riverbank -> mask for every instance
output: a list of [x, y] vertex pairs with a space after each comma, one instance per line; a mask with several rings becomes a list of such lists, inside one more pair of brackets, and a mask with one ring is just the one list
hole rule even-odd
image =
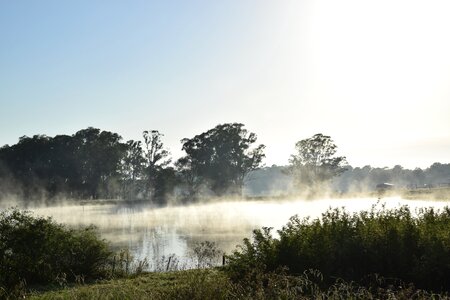
[[257, 202], [261, 203], [268, 202], [289, 202], [301, 200], [307, 201], [322, 200], [326, 199], [333, 200], [351, 199], [360, 198], [365, 199], [369, 198], [378, 199], [394, 197], [399, 197], [406, 200], [423, 200], [450, 201], [450, 187], [436, 187], [432, 188], [399, 189], [359, 192], [347, 192], [343, 193], [335, 192], [331, 192], [315, 193], [311, 195], [305, 194], [294, 194], [288, 193], [280, 195], [239, 196], [231, 197], [218, 197], [197, 199], [196, 201], [181, 203], [174, 201], [164, 204], [153, 203], [147, 199], [73, 199], [68, 198], [26, 202], [19, 199], [0, 201], [0, 208], [18, 207], [28, 209], [47, 207], [79, 206], [82, 207], [95, 205], [102, 206], [133, 207], [160, 208], [193, 206], [203, 204], [210, 204], [228, 202]]
[[405, 199], [410, 200], [419, 200], [417, 199], [426, 200], [433, 200], [450, 201], [450, 187], [442, 187], [440, 188], [426, 188], [410, 190], [405, 190], [407, 191], [402, 192], [401, 196]]

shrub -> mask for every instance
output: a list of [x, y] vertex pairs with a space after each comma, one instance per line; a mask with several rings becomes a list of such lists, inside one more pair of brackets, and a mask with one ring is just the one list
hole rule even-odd
[[192, 254], [194, 259], [196, 263], [195, 266], [197, 269], [204, 268], [210, 268], [214, 266], [218, 265], [218, 261], [223, 252], [217, 247], [216, 243], [208, 241], [199, 242], [195, 243], [194, 247], [192, 250]]
[[298, 275], [309, 269], [319, 269], [323, 274], [325, 283], [331, 284], [337, 277], [349, 281], [358, 281], [370, 274], [379, 274], [387, 278], [398, 278], [405, 282], [411, 282], [420, 288], [450, 291], [450, 220], [450, 208], [439, 211], [432, 209], [423, 209], [417, 212], [417, 216], [413, 216], [407, 206], [389, 210], [382, 207], [378, 211], [375, 207], [370, 211], [365, 211], [351, 215], [342, 209], [330, 209], [319, 218], [313, 220], [294, 217], [278, 232], [279, 238], [273, 238], [270, 229], [254, 230], [253, 241], [245, 240], [240, 250], [236, 251], [228, 258], [229, 264], [227, 269], [232, 279], [240, 279], [258, 269], [269, 273], [282, 266], [288, 267], [289, 274]]
[[76, 280], [81, 277], [94, 278], [103, 275], [111, 253], [105, 241], [99, 239], [94, 227], [89, 227], [77, 230], [69, 229], [62, 225], [55, 223], [51, 218], [35, 217], [29, 212], [11, 208], [0, 213], [0, 286], [7, 290], [23, 282], [29, 285], [34, 284], [44, 284], [57, 281]]

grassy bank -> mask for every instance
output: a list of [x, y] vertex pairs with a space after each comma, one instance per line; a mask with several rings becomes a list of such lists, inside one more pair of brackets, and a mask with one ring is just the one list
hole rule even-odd
[[282, 272], [274, 273], [259, 273], [250, 281], [233, 282], [224, 270], [216, 269], [208, 269], [204, 270], [194, 270], [160, 273], [152, 273], [144, 274], [131, 278], [111, 280], [89, 285], [68, 286], [50, 291], [29, 293], [25, 297], [29, 299], [162, 299], [234, 299], [384, 299], [448, 299], [445, 293], [435, 294], [417, 289], [412, 285], [396, 285], [380, 277], [374, 278], [371, 286], [360, 286], [352, 282], [348, 282], [338, 279], [332, 284], [324, 287], [322, 275], [317, 271], [305, 271], [301, 276], [289, 276]]
[[172, 272], [142, 274], [138, 276], [134, 276], [127, 278], [109, 280], [93, 284], [68, 286], [51, 291], [41, 292], [33, 292], [27, 296], [31, 299], [227, 299], [227, 294], [229, 281], [224, 273], [217, 270], [210, 269], [208, 270], [191, 270]]

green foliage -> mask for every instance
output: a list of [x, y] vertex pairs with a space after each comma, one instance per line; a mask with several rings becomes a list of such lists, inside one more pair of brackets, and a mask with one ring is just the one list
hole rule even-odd
[[290, 157], [290, 171], [294, 176], [297, 186], [308, 188], [312, 188], [328, 180], [329, 180], [345, 171], [346, 158], [342, 156], [335, 156], [337, 148], [330, 136], [326, 136], [322, 134], [316, 134], [313, 137], [299, 141], [295, 145], [296, 149], [296, 153]]
[[160, 198], [164, 196], [165, 190], [163, 186], [164, 184], [172, 179], [170, 169], [166, 168], [171, 160], [169, 157], [169, 151], [165, 149], [162, 140], [163, 134], [156, 130], [149, 131], [144, 131], [143, 135], [145, 147], [144, 155], [146, 163], [145, 162], [144, 176], [146, 183], [146, 194], [151, 199]]
[[0, 212], [0, 288], [10, 290], [24, 282], [28, 285], [38, 284], [59, 283], [78, 280], [85, 277], [90, 278], [96, 278], [105, 274], [105, 269], [111, 254], [106, 243], [99, 239], [93, 227], [76, 230], [66, 228], [62, 225], [56, 223], [50, 218], [33, 217], [29, 212], [25, 212], [14, 209], [10, 209]]
[[196, 243], [193, 248], [192, 252], [194, 258], [196, 262], [196, 268], [210, 268], [217, 264], [218, 260], [223, 253], [217, 246], [215, 242], [205, 241], [204, 242]]
[[229, 257], [228, 272], [233, 279], [238, 280], [257, 269], [263, 272], [271, 272], [282, 266], [287, 267], [290, 274], [301, 274], [308, 269], [318, 269], [324, 274], [325, 282], [332, 283], [334, 278], [357, 281], [370, 274], [378, 274], [390, 278], [398, 278], [406, 282], [411, 282], [420, 288], [449, 291], [450, 265], [450, 209], [446, 208], [439, 212], [432, 209], [424, 209], [419, 211], [417, 216], [413, 216], [409, 209], [405, 206], [397, 209], [389, 210], [383, 207], [377, 211], [375, 207], [370, 211], [350, 214], [341, 209], [330, 209], [319, 218], [314, 220], [300, 219], [296, 216], [292, 217], [286, 226], [278, 231], [279, 238], [272, 237], [269, 229], [255, 230], [252, 242], [245, 240], [242, 248]]
[[110, 191], [108, 184], [110, 180], [118, 178], [118, 172], [121, 160], [126, 150], [125, 145], [120, 142], [122, 138], [118, 134], [90, 127], [79, 131], [73, 136], [72, 143], [75, 143], [76, 151], [74, 152], [76, 164], [76, 169], [79, 174], [76, 182], [83, 193], [82, 195], [84, 198], [89, 197], [96, 199], [100, 197], [111, 198], [115, 197], [114, 191]]
[[118, 176], [118, 172], [121, 160], [125, 152], [125, 145], [120, 142], [121, 138], [118, 134], [90, 127], [79, 131], [72, 136], [58, 135], [53, 138], [43, 135], [36, 135], [32, 137], [22, 136], [18, 143], [9, 147], [4, 147], [0, 149], [0, 172], [0, 182], [10, 177], [14, 179], [15, 189], [8, 191], [26, 199], [40, 198], [44, 199], [69, 194], [73, 197], [88, 198], [96, 198], [100, 197], [109, 198], [115, 197], [115, 191], [111, 187]]
[[143, 274], [137, 277], [113, 280], [92, 285], [83, 285], [58, 291], [54, 291], [43, 293], [35, 293], [29, 298], [34, 299], [134, 299], [162, 299], [187, 299], [191, 300], [196, 299], [200, 300], [207, 299], [234, 299], [228, 295], [231, 285], [226, 275], [219, 271], [212, 269], [203, 269], [201, 270], [191, 270], [174, 272], [154, 273]]
[[126, 151], [121, 163], [120, 171], [121, 181], [121, 197], [124, 199], [136, 199], [139, 194], [143, 189], [143, 185], [145, 162], [144, 153], [140, 141], [129, 140], [126, 144]]
[[182, 139], [183, 150], [188, 154], [179, 160], [177, 165], [187, 184], [190, 185], [191, 195], [202, 183], [207, 185], [216, 195], [221, 196], [228, 193], [237, 194], [241, 194], [246, 175], [251, 171], [259, 167], [265, 155], [263, 153], [265, 146], [261, 145], [251, 148], [257, 139], [256, 134], [249, 132], [245, 129], [243, 124], [237, 123], [231, 123], [218, 125], [214, 128], [207, 131], [190, 139]]
[[90, 127], [79, 131], [72, 135], [59, 135], [52, 138], [45, 135], [36, 135], [32, 137], [23, 136], [16, 145], [0, 147], [0, 199], [12, 195], [24, 200], [57, 199], [61, 197], [88, 199], [104, 198], [108, 199], [121, 197], [127, 199], [133, 199], [145, 197], [161, 203], [165, 201], [164, 196], [173, 192], [176, 182], [175, 169], [166, 166], [170, 163], [168, 151], [164, 149], [162, 141], [162, 134], [155, 130], [143, 132], [144, 143], [132, 140], [125, 143], [121, 142], [122, 138], [118, 134]]
[[331, 285], [324, 287], [322, 274], [316, 270], [308, 270], [297, 276], [288, 275], [283, 271], [265, 273], [254, 271], [255, 275], [250, 278], [244, 278], [238, 282], [232, 282], [223, 271], [215, 269], [202, 269], [185, 271], [158, 273], [150, 273], [131, 278], [112, 280], [91, 285], [80, 285], [62, 290], [28, 295], [30, 299], [163, 299], [228, 299], [232, 300], [241, 299], [255, 300], [262, 299], [381, 299], [447, 299], [448, 295], [444, 293], [434, 294], [416, 288], [412, 285], [405, 285], [399, 282], [395, 283], [380, 277], [373, 277], [367, 286], [363, 286], [340, 279], [335, 280]]
[[122, 160], [120, 172], [121, 176], [121, 197], [125, 199], [132, 199], [144, 198], [152, 201], [157, 204], [164, 204], [166, 201], [166, 197], [172, 194], [177, 183], [177, 177], [174, 169], [168, 166], [171, 160], [169, 157], [170, 153], [166, 150], [162, 141], [163, 134], [156, 130], [152, 130], [143, 132], [144, 143], [131, 140], [126, 143], [126, 152]]
[[238, 250], [233, 253], [233, 255], [227, 257], [228, 264], [226, 268], [232, 279], [242, 279], [243, 277], [247, 277], [256, 270], [258, 273], [276, 269], [276, 264], [275, 260], [277, 257], [277, 240], [272, 237], [271, 232], [271, 228], [264, 227], [260, 230], [253, 230], [253, 242], [246, 238], [243, 241], [243, 245], [239, 245]]

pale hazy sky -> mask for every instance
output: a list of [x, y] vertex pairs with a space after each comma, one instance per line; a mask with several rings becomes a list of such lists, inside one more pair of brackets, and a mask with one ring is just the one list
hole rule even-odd
[[16, 143], [21, 135], [46, 134], [72, 134], [78, 130], [91, 126], [119, 133], [126, 139], [139, 139], [143, 130], [157, 129], [165, 134], [165, 143], [176, 158], [181, 155], [180, 139], [193, 136], [224, 122], [240, 122], [259, 136], [259, 142], [266, 144], [266, 164], [286, 164], [296, 141], [320, 132], [331, 136], [352, 166], [392, 166], [397, 163], [410, 168], [428, 166], [434, 162], [450, 163], [450, 1], [377, 0], [283, 1], [242, 0], [224, 1], [53, 1], [0, 1], [0, 145]]

